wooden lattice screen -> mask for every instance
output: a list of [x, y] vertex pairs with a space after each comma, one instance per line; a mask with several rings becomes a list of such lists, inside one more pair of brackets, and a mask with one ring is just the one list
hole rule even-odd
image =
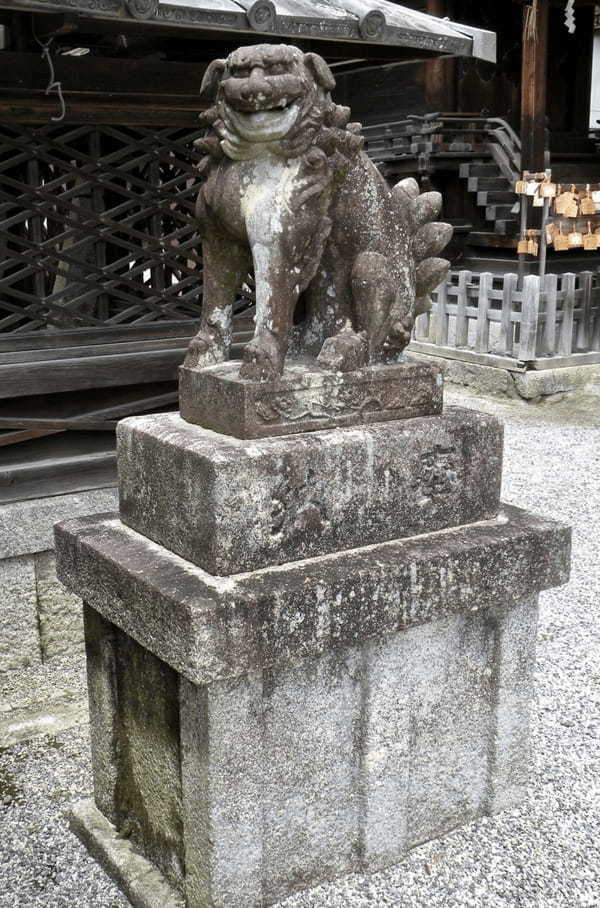
[[188, 128], [151, 129], [107, 126], [67, 125], [22, 126], [0, 126], [0, 335], [126, 325], [199, 318], [202, 261], [191, 217], [198, 186], [194, 169], [200, 156], [192, 144], [202, 131]]

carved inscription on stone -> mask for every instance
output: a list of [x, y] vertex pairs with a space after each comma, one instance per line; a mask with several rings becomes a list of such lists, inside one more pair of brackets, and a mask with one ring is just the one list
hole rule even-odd
[[305, 475], [293, 475], [289, 469], [285, 470], [271, 498], [271, 536], [274, 541], [279, 542], [306, 533], [321, 535], [329, 524], [325, 503], [326, 497], [322, 484], [317, 478], [315, 470], [308, 466]]
[[420, 499], [419, 504], [425, 504], [433, 497], [453, 492], [460, 478], [457, 453], [454, 446], [446, 447], [436, 444], [433, 449], [425, 452], [421, 455], [419, 473], [416, 486]]

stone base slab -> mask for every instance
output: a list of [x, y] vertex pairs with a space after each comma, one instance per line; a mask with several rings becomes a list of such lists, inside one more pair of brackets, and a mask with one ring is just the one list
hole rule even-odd
[[175, 891], [155, 866], [138, 852], [127, 838], [120, 836], [115, 828], [96, 807], [92, 800], [80, 802], [73, 807], [70, 816], [70, 827], [109, 875], [114, 879], [135, 908], [185, 908], [185, 899]]
[[[521, 374], [511, 373], [515, 389], [518, 395], [528, 400], [537, 400], [552, 396], [577, 392], [600, 393], [600, 362], [595, 364], [586, 364], [556, 368], [533, 369]], [[600, 350], [597, 355], [600, 359]]]
[[37, 709], [15, 710], [2, 715], [0, 721], [0, 748], [7, 748], [42, 735], [56, 736], [61, 732], [74, 726], [86, 724], [89, 718], [87, 699], [83, 699], [85, 695], [85, 689], [82, 684], [81, 694], [82, 699], [64, 702], [59, 701], [49, 702], [47, 708], [41, 710]]
[[239, 377], [239, 363], [227, 362], [199, 370], [181, 367], [179, 388], [180, 412], [184, 420], [211, 430], [240, 438], [256, 438], [438, 414], [442, 411], [443, 383], [440, 371], [434, 366], [409, 362], [370, 366], [353, 372], [337, 373], [320, 368], [317, 363], [288, 363], [281, 378], [268, 382], [249, 381]]
[[563, 584], [569, 578], [571, 529], [554, 521], [543, 519], [511, 506], [505, 506], [497, 519], [249, 572], [225, 578], [213, 576], [124, 525], [115, 515], [67, 521], [56, 527], [57, 570], [61, 581], [110, 621], [194, 683], [204, 683], [318, 654], [462, 612], [472, 612], [520, 601], [547, 588]]
[[118, 456], [120, 483], [120, 512], [123, 523], [215, 575], [230, 575], [271, 565], [419, 534], [495, 517], [499, 508], [503, 438], [502, 425], [490, 415], [448, 407], [441, 415], [281, 437], [250, 440], [235, 439], [192, 425], [173, 413], [136, 417], [124, 420], [118, 426]]
[[[413, 362], [433, 364], [441, 370], [447, 383], [465, 386], [483, 394], [505, 395], [511, 398], [521, 398], [528, 401], [539, 402], [558, 395], [580, 393], [598, 394], [600, 387], [600, 363], [587, 363], [579, 365], [559, 365], [517, 370], [511, 367], [512, 361], [507, 357], [505, 368], [427, 353], [409, 349], [408, 355]], [[572, 361], [577, 355], [564, 358]]]

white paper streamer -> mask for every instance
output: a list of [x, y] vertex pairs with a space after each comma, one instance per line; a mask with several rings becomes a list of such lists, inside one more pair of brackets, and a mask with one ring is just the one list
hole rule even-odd
[[567, 0], [565, 11], [565, 24], [570, 34], [573, 34], [575, 31], [575, 0]]

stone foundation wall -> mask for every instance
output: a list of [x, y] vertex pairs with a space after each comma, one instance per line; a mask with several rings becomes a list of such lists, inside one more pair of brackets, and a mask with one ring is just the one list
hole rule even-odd
[[54, 657], [82, 651], [83, 645], [83, 631], [80, 598], [66, 591], [56, 576], [54, 551], [38, 553], [0, 560], [0, 587], [2, 594], [0, 609], [3, 631], [0, 641], [0, 671], [19, 670], [47, 661]]
[[56, 577], [53, 543], [53, 523], [68, 517], [115, 510], [117, 503], [116, 490], [110, 488], [10, 503], [0, 506], [0, 619], [2, 630], [0, 637], [0, 673], [20, 672], [68, 655], [79, 656], [83, 653], [83, 630], [81, 600], [74, 594], [67, 591]]

